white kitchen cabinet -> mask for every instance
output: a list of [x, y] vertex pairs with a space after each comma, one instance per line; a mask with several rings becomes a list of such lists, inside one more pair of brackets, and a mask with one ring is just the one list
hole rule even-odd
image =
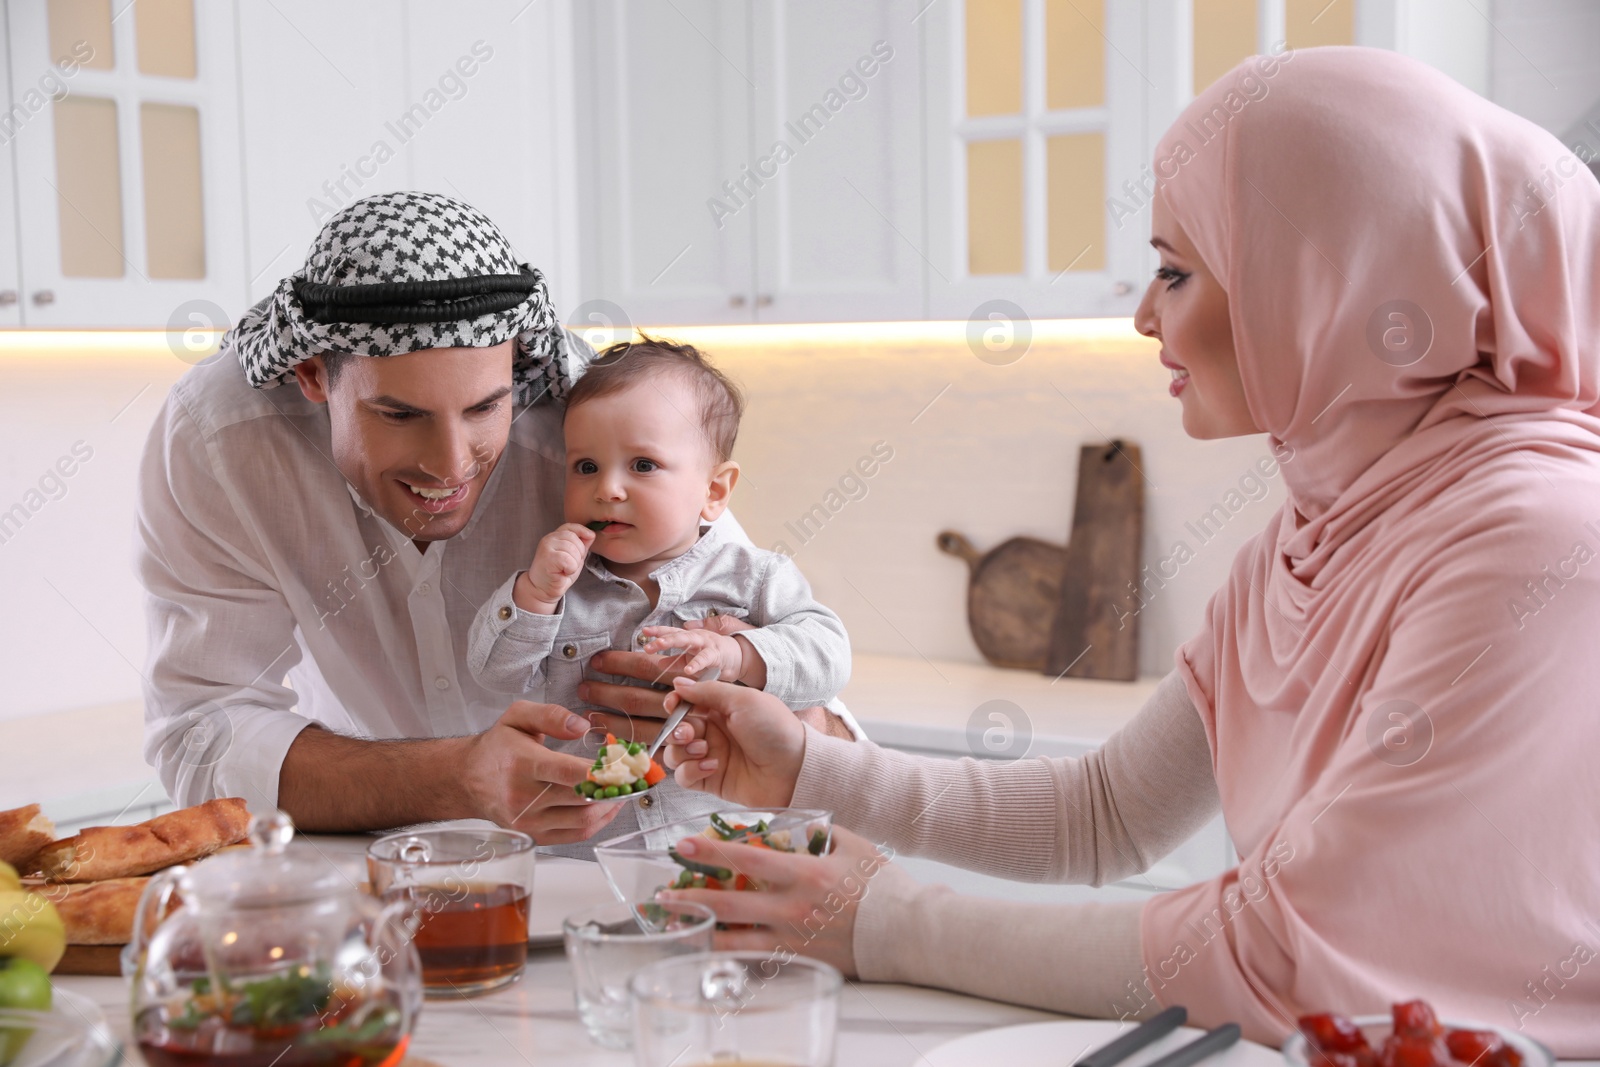
[[920, 111], [920, 37], [912, 1], [861, 3], [857, 0], [758, 0], [753, 4], [609, 0], [584, 6], [578, 19], [580, 142], [593, 176], [582, 193], [585, 296], [615, 304], [632, 323], [668, 323], [915, 319], [923, 313]]
[[577, 15], [579, 153], [585, 164], [579, 196], [584, 301], [613, 305], [625, 321], [642, 324], [751, 322], [755, 289], [754, 240], [766, 190], [754, 189], [729, 215], [716, 215], [707, 205], [753, 161], [752, 88], [759, 73], [751, 64], [752, 8], [719, 0], [597, 0], [580, 6]]
[[480, 208], [503, 229], [520, 257], [545, 271], [558, 305], [575, 272], [576, 238], [570, 223], [576, 161], [571, 144], [569, 4], [507, 0], [449, 7], [415, 0], [399, 6], [371, 2], [331, 5], [310, 0], [278, 0], [240, 5], [241, 128], [246, 169], [250, 301], [259, 300], [302, 265], [316, 234], [331, 215], [359, 198], [411, 188], [451, 195]]
[[14, 181], [13, 144], [15, 135], [13, 101], [11, 86], [8, 20], [0, 16], [0, 104], [4, 104], [6, 115], [0, 126], [0, 328], [21, 326], [20, 288], [20, 260], [17, 237], [17, 206]]
[[[1095, 74], [1099, 104], [1070, 108], [1050, 106], [1044, 38], [1046, 8], [1054, 19], [1086, 5], [1012, 0], [985, 9], [1016, 8], [1016, 72], [1026, 86], [1014, 113], [965, 117], [966, 6], [922, 0], [758, 0], [752, 3], [607, 0], [585, 6], [578, 20], [580, 144], [597, 173], [582, 195], [584, 296], [614, 303], [634, 323], [783, 322], [967, 318], [988, 299], [1020, 301], [1033, 316], [1129, 314], [1149, 263], [1139, 226], [1112, 227], [1103, 205], [1114, 176], [1135, 177], [1149, 153], [1150, 81], [1127, 56], [1151, 71], [1171, 67], [1149, 49], [1181, 44], [1173, 34], [1146, 34], [1147, 3], [1106, 3], [1103, 29], [1086, 21], [1073, 32], [1103, 55]], [[974, 199], [1015, 217], [1016, 270], [970, 269], [967, 145], [1016, 145], [1016, 189]], [[1086, 262], [1056, 254], [1073, 231], [1059, 222], [1066, 208], [1097, 233]], [[1063, 185], [1052, 165], [1093, 169], [1092, 182]], [[1092, 137], [1091, 158], [1072, 151]]]
[[754, 321], [795, 322], [918, 319], [924, 316], [925, 235], [920, 122], [923, 71], [921, 32], [915, 16], [925, 0], [757, 0], [752, 10], [755, 153], [750, 170], [771, 174], [756, 193]]
[[14, 0], [5, 6], [14, 170], [15, 240], [20, 324], [31, 327], [218, 325], [218, 316], [238, 310], [245, 292], [244, 260], [237, 237], [241, 220], [233, 6], [172, 0], [125, 5], [114, 14], [110, 0]]
[[923, 110], [927, 148], [929, 313], [935, 319], [970, 319], [992, 301], [1011, 302], [1030, 318], [1132, 314], [1143, 289], [1149, 216], [1114, 220], [1107, 204], [1119, 181], [1141, 173], [1154, 143], [1146, 118], [1155, 83], [1148, 72], [1170, 66], [1171, 57], [1152, 50], [1177, 43], [1168, 36], [1147, 33], [1152, 4], [1141, 2], [1027, 0], [954, 2], [930, 5], [922, 20], [928, 66]]

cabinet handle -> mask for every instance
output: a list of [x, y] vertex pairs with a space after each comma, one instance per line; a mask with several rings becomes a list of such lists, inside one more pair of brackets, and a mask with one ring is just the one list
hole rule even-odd
[[0, 307], [9, 307], [17, 304], [19, 300], [19, 295], [17, 291], [8, 289], [0, 292]]
[[775, 298], [770, 294], [759, 294], [756, 304], [760, 307], [770, 307], [773, 303]]
[[46, 306], [54, 303], [56, 298], [55, 293], [51, 290], [46, 289], [36, 291], [31, 295], [32, 303], [37, 306]]
[[745, 295], [741, 294], [732, 294], [729, 299], [729, 306], [737, 308], [745, 306], [747, 301]]

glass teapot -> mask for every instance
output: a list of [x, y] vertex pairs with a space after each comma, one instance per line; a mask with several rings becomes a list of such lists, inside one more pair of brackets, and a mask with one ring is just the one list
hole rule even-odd
[[252, 819], [248, 836], [253, 847], [226, 851], [187, 867], [177, 866], [154, 875], [141, 897], [131, 941], [122, 954], [122, 973], [132, 980], [132, 1038], [150, 1065], [236, 1064], [240, 1067], [336, 1067], [392, 1067], [403, 1059], [421, 1004], [421, 969], [402, 901], [386, 907], [356, 891], [349, 878], [318, 856], [290, 845], [294, 829], [287, 814], [276, 812]]

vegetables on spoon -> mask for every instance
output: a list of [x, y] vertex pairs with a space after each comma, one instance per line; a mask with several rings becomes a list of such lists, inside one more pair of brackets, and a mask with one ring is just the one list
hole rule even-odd
[[590, 800], [612, 799], [644, 792], [663, 781], [667, 776], [665, 770], [647, 754], [643, 745], [635, 742], [621, 742], [612, 734], [608, 733], [585, 780], [575, 787], [575, 793]]

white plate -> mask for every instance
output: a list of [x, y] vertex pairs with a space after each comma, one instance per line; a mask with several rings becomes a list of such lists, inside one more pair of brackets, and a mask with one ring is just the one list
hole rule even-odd
[[529, 943], [535, 946], [560, 945], [563, 941], [562, 920], [568, 916], [604, 903], [612, 902], [613, 895], [598, 863], [566, 857], [540, 855], [535, 865], [534, 886], [529, 916]]
[[[942, 1045], [918, 1060], [917, 1067], [993, 1067], [997, 1064], [1069, 1065], [1138, 1025], [1134, 1022], [1066, 1020], [1007, 1027], [968, 1035]], [[1242, 1039], [1233, 1046], [1202, 1061], [1205, 1067], [1285, 1067], [1280, 1051]], [[1123, 1061], [1117, 1067], [1142, 1067], [1202, 1035], [1205, 1031], [1183, 1026]]]

